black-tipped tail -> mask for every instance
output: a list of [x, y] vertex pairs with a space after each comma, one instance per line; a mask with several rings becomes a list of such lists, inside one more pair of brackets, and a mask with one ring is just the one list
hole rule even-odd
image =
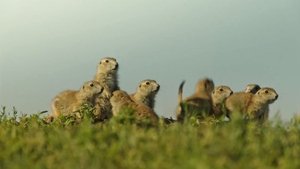
[[183, 89], [184, 83], [185, 85], [185, 80], [183, 80], [180, 85], [179, 87], [178, 94], [178, 104], [181, 104], [182, 102]]

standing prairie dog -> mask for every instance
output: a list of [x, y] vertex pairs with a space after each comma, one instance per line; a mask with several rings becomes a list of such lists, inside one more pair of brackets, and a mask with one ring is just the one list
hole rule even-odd
[[262, 122], [266, 120], [267, 116], [266, 115], [269, 111], [269, 104], [270, 104], [276, 101], [278, 97], [278, 95], [274, 89], [266, 87], [259, 90], [254, 94], [241, 92], [237, 93], [235, 93], [226, 99], [225, 105], [227, 109], [230, 117], [234, 116], [234, 113], [241, 113], [244, 118], [260, 120]]
[[127, 108], [133, 109], [134, 110], [137, 117], [142, 119], [144, 118], [148, 118], [155, 122], [156, 122], [158, 121], [158, 117], [156, 113], [149, 107], [142, 103], [138, 103], [132, 100], [132, 99], [125, 91], [119, 90], [115, 90], [117, 91], [114, 91], [110, 100], [112, 107], [112, 112], [114, 116], [117, 116], [120, 112], [121, 111]]
[[140, 82], [138, 87], [135, 93], [134, 93], [130, 95], [132, 99], [136, 102], [139, 102], [143, 103], [149, 107], [153, 109], [154, 109], [155, 101], [155, 97], [160, 88], [160, 85], [154, 80], [147, 79]]
[[52, 109], [52, 113], [54, 118], [59, 116], [62, 115], [67, 115], [79, 110], [80, 106], [81, 106], [86, 103], [90, 103], [90, 104], [94, 105], [95, 99], [95, 98], [103, 92], [103, 88], [98, 81], [89, 81], [84, 83], [82, 87], [78, 90], [67, 90], [60, 93], [56, 96], [54, 98], [51, 105]]
[[183, 100], [182, 97], [184, 81], [180, 84], [178, 95], [178, 106], [176, 114], [178, 122], [179, 120], [181, 123], [184, 119], [186, 115], [193, 114], [199, 115], [200, 113], [200, 117], [203, 113], [210, 114], [212, 111], [212, 109], [211, 94], [214, 88], [214, 84], [212, 80], [207, 78], [198, 81], [195, 92], [192, 96], [190, 96]]
[[211, 95], [212, 101], [212, 103], [213, 115], [218, 118], [225, 114], [226, 113], [225, 108], [225, 101], [229, 96], [233, 94], [233, 92], [230, 87], [222, 85], [220, 86], [216, 86]]
[[254, 94], [260, 89], [261, 89], [259, 85], [255, 84], [248, 84], [245, 89], [244, 92], [246, 93], [250, 93]]
[[111, 109], [111, 105], [109, 100], [112, 94], [112, 92], [119, 89], [118, 80], [118, 63], [116, 59], [111, 57], [105, 57], [101, 59], [97, 68], [97, 72], [94, 78], [94, 80], [99, 82], [104, 88], [103, 93], [96, 99], [95, 114], [96, 119], [94, 120], [98, 120], [101, 121], [109, 118], [112, 116]]

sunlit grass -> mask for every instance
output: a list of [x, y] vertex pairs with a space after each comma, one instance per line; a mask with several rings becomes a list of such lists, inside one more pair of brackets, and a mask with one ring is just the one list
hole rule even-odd
[[131, 116], [121, 116], [102, 123], [94, 123], [89, 115], [90, 110], [84, 109], [81, 120], [71, 117], [63, 117], [47, 125], [43, 120], [43, 114], [24, 115], [18, 116], [15, 109], [10, 112], [3, 108], [0, 113], [0, 168], [68, 168], [165, 168], [288, 168], [300, 168], [300, 119], [295, 117], [289, 122], [283, 122], [279, 119], [273, 119], [263, 125], [242, 120], [224, 122], [219, 120], [207, 119], [200, 121], [191, 118], [183, 124], [178, 123], [166, 124], [161, 119], [159, 124], [154, 125], [147, 122], [140, 121]]

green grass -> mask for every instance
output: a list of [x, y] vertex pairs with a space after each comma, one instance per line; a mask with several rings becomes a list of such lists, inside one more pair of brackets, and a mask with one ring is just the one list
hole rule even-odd
[[7, 169], [28, 168], [33, 169], [53, 168], [58, 169], [71, 169], [128, 168], [153, 168], [157, 169], [172, 168], [210, 168], [214, 169], [221, 168], [239, 169], [243, 168], [264, 169], [273, 168], [300, 169], [300, 119], [295, 117], [289, 122], [283, 122], [278, 119], [260, 126], [254, 122], [246, 122], [242, 120], [227, 122], [221, 122], [211, 119], [199, 122], [193, 119], [183, 124], [175, 123], [166, 126], [162, 121], [156, 126], [143, 122], [136, 122], [134, 118], [122, 116], [103, 123], [92, 123], [88, 115], [79, 122], [68, 118], [61, 118], [50, 124], [45, 124], [40, 114], [17, 117], [17, 110], [10, 113], [3, 109], [0, 113], [0, 169]]

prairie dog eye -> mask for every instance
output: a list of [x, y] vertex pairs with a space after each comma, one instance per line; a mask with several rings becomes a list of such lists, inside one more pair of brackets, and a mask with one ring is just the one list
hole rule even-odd
[[220, 88], [219, 91], [222, 92], [223, 92], [223, 88]]
[[146, 82], [146, 85], [150, 85], [150, 82]]
[[110, 60], [105, 60], [106, 63], [110, 62], [108, 61]]
[[265, 94], [268, 94], [269, 93], [267, 89], [265, 92]]
[[90, 87], [93, 87], [95, 85], [92, 83], [91, 82]]

